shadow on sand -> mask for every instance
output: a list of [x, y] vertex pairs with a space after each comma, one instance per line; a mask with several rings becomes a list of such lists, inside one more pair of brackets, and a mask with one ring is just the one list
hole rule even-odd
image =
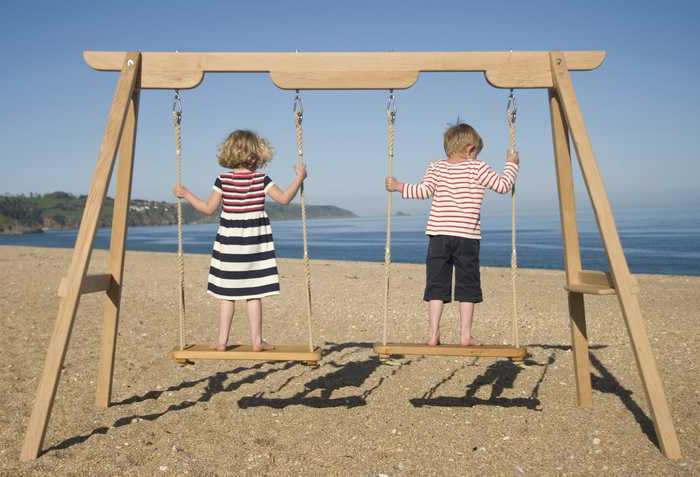
[[[110, 429], [126, 426], [139, 420], [154, 421], [167, 414], [178, 412], [209, 401], [215, 394], [232, 392], [244, 385], [259, 382], [276, 373], [296, 368], [304, 368], [301, 372], [289, 377], [271, 393], [279, 392], [292, 382], [302, 378], [313, 369], [296, 362], [259, 362], [250, 366], [241, 366], [198, 379], [185, 381], [161, 390], [153, 390], [112, 403], [111, 407], [127, 406], [151, 400], [157, 401], [165, 395], [206, 384], [200, 396], [194, 400], [186, 400], [170, 405], [161, 412], [145, 414], [134, 414], [119, 418], [109, 426], [101, 426], [85, 434], [68, 438], [44, 450], [43, 453], [65, 449], [84, 442], [94, 435], [107, 434]], [[360, 387], [378, 367], [379, 361], [375, 359], [350, 362], [342, 365], [332, 360], [326, 363], [324, 358], [320, 367], [332, 366], [336, 371], [312, 380], [306, 386], [305, 392], [291, 398], [285, 403], [273, 399], [268, 402], [258, 395], [240, 400], [245, 404], [238, 403], [241, 408], [253, 406], [268, 405], [272, 407], [284, 407], [288, 405], [302, 404], [311, 407], [328, 407], [337, 406], [352, 407], [366, 404], [366, 398], [383, 383], [386, 377], [382, 377], [373, 387], [364, 391], [359, 395], [336, 399], [330, 398], [333, 392], [344, 387]], [[333, 353], [343, 353], [336, 359], [344, 359], [365, 349], [373, 347], [371, 343], [328, 343], [323, 350], [324, 357]], [[321, 390], [321, 397], [304, 397], [316, 389]], [[232, 378], [251, 371], [238, 379], [228, 382]]]
[[[325, 343], [321, 365], [316, 368], [307, 367], [295, 362], [276, 363], [260, 362], [250, 366], [242, 366], [194, 380], [187, 380], [162, 390], [153, 390], [112, 403], [112, 407], [126, 406], [150, 400], [158, 401], [163, 395], [206, 384], [200, 396], [194, 400], [186, 400], [170, 405], [161, 412], [146, 414], [135, 414], [119, 418], [110, 426], [101, 426], [86, 434], [68, 438], [44, 451], [48, 452], [68, 448], [86, 441], [94, 435], [107, 434], [110, 429], [126, 426], [139, 420], [154, 421], [167, 414], [184, 410], [209, 401], [215, 394], [232, 392], [244, 385], [259, 382], [278, 372], [302, 368], [301, 372], [292, 375], [274, 389], [240, 398], [237, 405], [242, 409], [253, 407], [267, 407], [278, 409], [299, 405], [314, 408], [349, 407], [366, 406], [368, 397], [384, 383], [402, 369], [421, 359], [401, 361], [390, 373], [381, 376], [369, 389], [360, 389], [382, 365], [376, 356], [348, 362], [349, 357], [372, 347], [371, 343], [352, 342], [348, 343]], [[474, 366], [476, 359], [456, 369], [429, 389], [422, 397], [409, 400], [413, 406], [471, 407], [480, 406], [520, 407], [535, 411], [541, 411], [539, 391], [550, 367], [556, 360], [559, 352], [572, 350], [570, 345], [533, 344], [527, 347], [549, 351], [545, 361], [540, 363], [529, 358], [522, 363], [500, 360], [491, 364], [467, 386], [463, 396], [435, 396], [436, 392], [468, 366]], [[596, 391], [616, 395], [633, 416], [644, 433], [654, 445], [659, 446], [652, 421], [633, 398], [633, 392], [623, 386], [592, 351], [589, 355], [593, 369], [599, 374], [591, 373], [592, 386]], [[504, 397], [505, 390], [513, 389], [520, 373], [529, 367], [542, 367], [541, 374], [526, 397]], [[284, 398], [270, 397], [296, 381], [303, 380], [311, 370], [331, 367], [332, 371], [304, 383], [304, 389], [290, 397]], [[334, 397], [344, 387], [361, 391], [353, 395]], [[480, 389], [490, 386], [490, 396], [482, 399], [476, 396]], [[589, 350], [606, 349], [607, 345], [591, 345]], [[326, 358], [333, 353], [341, 353], [331, 359]]]
[[[251, 407], [269, 407], [277, 409], [298, 405], [314, 408], [325, 408], [340, 407], [351, 408], [366, 405], [368, 397], [388, 379], [405, 367], [411, 364], [411, 359], [400, 363], [389, 375], [383, 376], [372, 386], [357, 394], [349, 396], [333, 397], [336, 392], [345, 388], [361, 389], [364, 384], [382, 364], [378, 357], [372, 356], [359, 361], [341, 362], [343, 358], [364, 349], [372, 348], [372, 343], [334, 343], [325, 350], [323, 354], [329, 354], [349, 349], [353, 351], [340, 356], [337, 360], [331, 360], [324, 363], [322, 367], [330, 367], [336, 369], [304, 384], [304, 389], [290, 397], [278, 398], [266, 396], [264, 391], [251, 396], [241, 398], [238, 402], [239, 407], [243, 409]], [[277, 393], [279, 389], [271, 392], [271, 394]]]
[[[232, 392], [244, 385], [259, 381], [275, 373], [286, 370], [298, 365], [298, 363], [292, 362], [271, 364], [267, 362], [261, 362], [252, 366], [246, 367], [239, 367], [223, 372], [218, 372], [213, 375], [196, 380], [184, 381], [177, 385], [171, 386], [165, 389], [150, 391], [142, 395], [135, 395], [120, 401], [112, 403], [112, 407], [129, 405], [150, 400], [158, 400], [166, 393], [171, 393], [194, 387], [203, 383], [207, 384], [197, 400], [185, 400], [178, 403], [169, 405], [166, 409], [161, 412], [146, 414], [135, 414], [119, 418], [110, 426], [101, 426], [86, 434], [71, 437], [51, 447], [45, 449], [43, 453], [61, 449], [66, 449], [84, 442], [94, 435], [105, 434], [111, 429], [126, 426], [138, 420], [154, 421], [167, 414], [184, 410], [201, 403], [206, 403], [215, 395], [222, 392]], [[247, 371], [256, 371], [233, 381], [224, 385], [227, 380]]]
[[[478, 375], [467, 387], [464, 396], [442, 396], [434, 397], [437, 390], [442, 386], [453, 379], [458, 372], [465, 369], [467, 365], [458, 368], [445, 378], [432, 387], [420, 398], [410, 399], [411, 404], [416, 407], [430, 406], [447, 407], [471, 407], [479, 405], [506, 407], [522, 407], [537, 411], [541, 410], [538, 396], [540, 387], [546, 375], [548, 368], [555, 360], [555, 353], [551, 351], [546, 362], [542, 364], [528, 358], [521, 364], [506, 360], [499, 360], [489, 365], [483, 374]], [[543, 368], [540, 377], [527, 397], [504, 398], [503, 394], [506, 389], [513, 389], [517, 378], [525, 366], [539, 366]], [[488, 399], [475, 397], [479, 390], [486, 386], [491, 386], [491, 393]]]

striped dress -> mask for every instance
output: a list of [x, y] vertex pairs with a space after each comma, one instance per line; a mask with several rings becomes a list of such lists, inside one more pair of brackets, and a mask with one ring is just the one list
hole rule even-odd
[[437, 161], [430, 164], [421, 182], [417, 184], [404, 184], [401, 191], [402, 197], [408, 199], [427, 199], [433, 197], [426, 231], [426, 235], [447, 235], [481, 240], [480, 216], [485, 190], [489, 189], [501, 194], [511, 191], [516, 179], [518, 168], [517, 164], [507, 162], [502, 175], [497, 174], [487, 163], [476, 159], [457, 163], [450, 163], [445, 160]]
[[222, 194], [222, 207], [220, 221], [213, 249], [208, 280], [208, 293], [219, 299], [230, 300], [249, 299], [278, 294], [280, 289], [273, 240], [269, 218], [264, 208], [265, 194], [274, 184], [267, 174], [259, 172], [229, 172], [219, 174], [212, 189]]

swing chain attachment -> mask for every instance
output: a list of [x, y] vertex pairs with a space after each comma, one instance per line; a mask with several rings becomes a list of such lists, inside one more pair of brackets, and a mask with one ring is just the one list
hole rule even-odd
[[182, 114], [182, 103], [179, 89], [175, 89], [175, 94], [173, 98], [173, 102], [172, 107], [173, 116], [177, 124], [181, 124]]
[[302, 98], [299, 91], [300, 90], [296, 90], [296, 95], [294, 99], [293, 106], [293, 110], [297, 123], [301, 124], [303, 120], [303, 112], [304, 114]]
[[516, 99], [513, 88], [511, 88], [507, 103], [507, 115], [509, 124], [515, 124], [516, 120], [517, 112], [517, 104]]
[[512, 152], [517, 152], [515, 127], [517, 116], [517, 104], [516, 99], [513, 88], [511, 87], [507, 102], [506, 115], [506, 119], [509, 131], [509, 150]]
[[393, 123], [395, 122], [397, 111], [396, 101], [396, 97], [392, 89], [391, 89], [388, 96], [387, 105], [387, 113], [389, 120]]

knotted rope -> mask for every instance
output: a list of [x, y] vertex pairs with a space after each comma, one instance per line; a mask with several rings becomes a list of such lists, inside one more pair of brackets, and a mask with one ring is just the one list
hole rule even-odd
[[[313, 352], [314, 348], [312, 330], [312, 313], [311, 290], [311, 281], [310, 262], [308, 253], [307, 220], [305, 203], [304, 185], [302, 181], [300, 188], [300, 203], [302, 224], [303, 246], [303, 258], [305, 277], [307, 313], [309, 351]], [[296, 158], [298, 166], [305, 166], [303, 155], [303, 129], [302, 125], [303, 117], [303, 106], [301, 97], [298, 90], [294, 101], [293, 110], [295, 119], [296, 141]]]
[[[177, 229], [178, 241], [177, 264], [179, 279], [179, 342], [180, 350], [185, 349], [185, 273], [183, 249], [183, 219], [181, 198], [177, 197]], [[175, 136], [176, 156], [176, 183], [177, 187], [181, 187], [182, 169], [182, 137], [181, 133], [182, 111], [182, 105], [179, 90], [175, 90], [172, 112]]]
[[[387, 190], [387, 206], [386, 237], [384, 263], [384, 274], [385, 278], [384, 285], [384, 297], [383, 336], [382, 341], [383, 345], [387, 345], [387, 326], [389, 306], [390, 275], [391, 255], [392, 210], [392, 192]], [[388, 139], [387, 146], [387, 175], [392, 178], [393, 175], [394, 141], [394, 130], [396, 115], [396, 99], [391, 89], [387, 104], [387, 135]]]
[[[513, 185], [511, 193], [511, 219], [512, 241], [511, 266], [512, 298], [513, 311], [512, 312], [512, 343], [514, 347], [519, 347], [518, 322], [517, 299], [517, 294], [516, 283], [518, 267], [517, 262], [516, 235], [516, 202], [515, 185]], [[515, 97], [513, 93], [513, 89], [511, 89], [507, 105], [507, 123], [509, 131], [509, 153], [517, 152], [516, 143], [516, 128], [517, 106]]]

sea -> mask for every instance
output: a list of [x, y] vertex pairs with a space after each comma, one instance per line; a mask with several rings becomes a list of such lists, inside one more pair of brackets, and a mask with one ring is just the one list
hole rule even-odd
[[[632, 273], [700, 276], [700, 209], [646, 209], [616, 209], [616, 222], [627, 260]], [[313, 219], [308, 221], [309, 255], [313, 259], [383, 262], [386, 236], [386, 217], [359, 217], [342, 219]], [[517, 219], [517, 250], [518, 266], [522, 268], [563, 269], [563, 252], [560, 223], [558, 214], [520, 214]], [[428, 239], [424, 233], [426, 215], [393, 216], [391, 259], [396, 262], [424, 264]], [[490, 215], [482, 220], [481, 265], [509, 268], [511, 252], [511, 220], [509, 214]], [[127, 250], [162, 252], [175, 252], [177, 247], [176, 226], [144, 226], [129, 228], [127, 240]], [[608, 271], [609, 267], [593, 214], [589, 211], [580, 211], [578, 215], [582, 261], [585, 269]], [[77, 237], [77, 230], [50, 230], [43, 233], [20, 235], [0, 235], [0, 254], [2, 245], [72, 248]], [[272, 222], [273, 235], [278, 258], [302, 258], [301, 222], [296, 219]], [[184, 226], [184, 248], [186, 253], [210, 254], [217, 227], [216, 223]], [[95, 241], [96, 249], [109, 248], [110, 228], [98, 230]]]

